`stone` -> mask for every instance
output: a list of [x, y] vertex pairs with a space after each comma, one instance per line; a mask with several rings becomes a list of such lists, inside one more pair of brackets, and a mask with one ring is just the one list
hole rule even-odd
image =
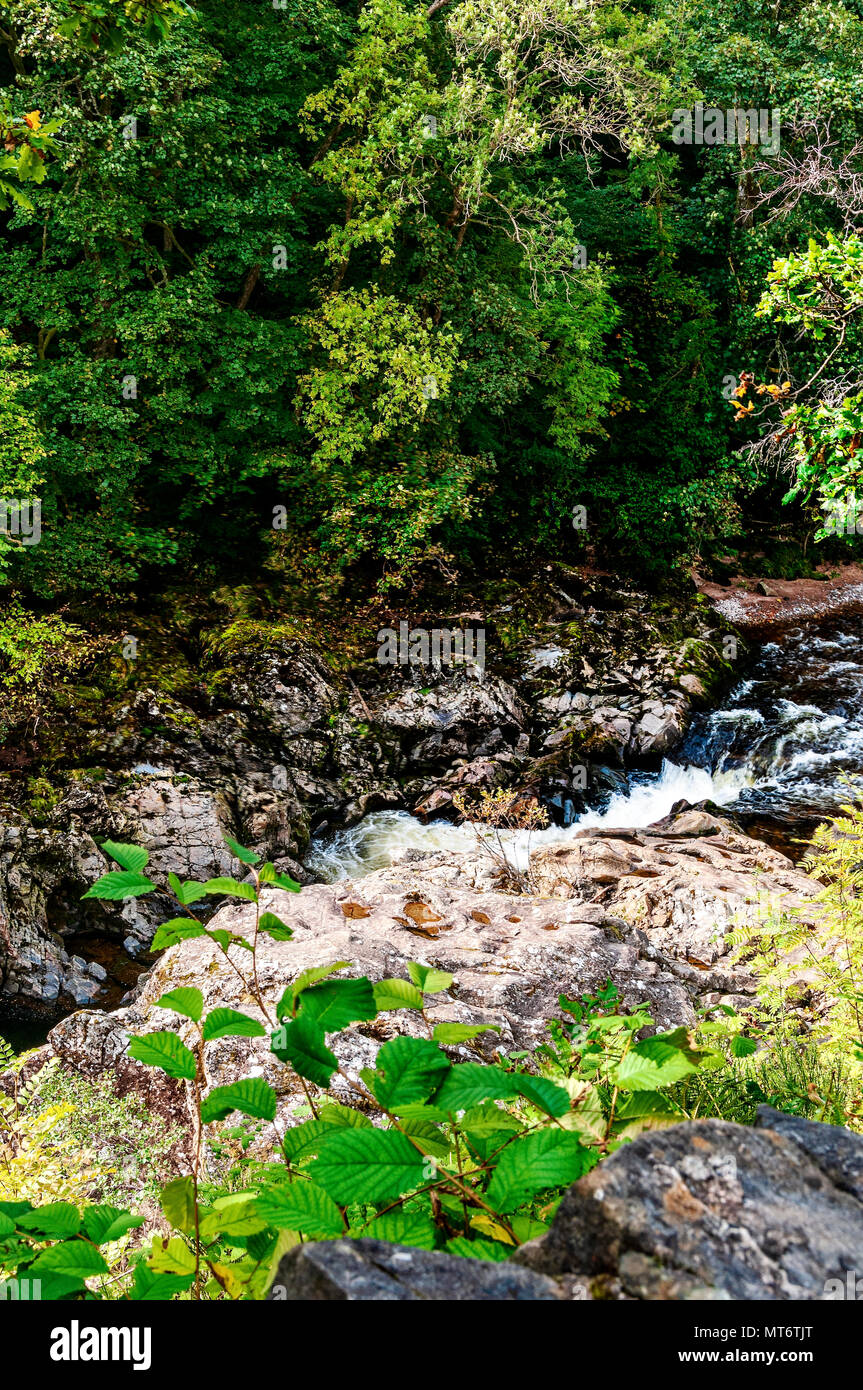
[[[611, 978], [620, 989], [623, 1007], [647, 1005], [663, 1030], [694, 1022], [693, 994], [687, 981], [678, 978], [660, 952], [645, 956], [646, 937], [613, 919], [606, 927], [603, 908], [573, 899], [558, 901], [494, 890], [495, 866], [485, 857], [439, 853], [412, 858], [357, 881], [310, 885], [300, 895], [268, 888], [262, 902], [293, 930], [289, 942], [259, 941], [258, 976], [271, 1017], [286, 986], [302, 970], [340, 960], [350, 961], [349, 974], [372, 978], [407, 977], [407, 962], [416, 960], [454, 975], [453, 989], [436, 994], [425, 1010], [430, 1021], [495, 1025], [501, 1032], [480, 1035], [472, 1045], [476, 1056], [492, 1057], [498, 1049], [531, 1048], [544, 1037], [547, 1020], [558, 1015], [558, 996], [597, 992]], [[61, 1021], [48, 1038], [62, 1065], [92, 1075], [114, 1070], [123, 1088], [157, 1088], [160, 1106], [184, 1106], [176, 1089], [161, 1089], [153, 1070], [126, 1057], [127, 1036], [175, 1026], [185, 1041], [192, 1037], [193, 1025], [154, 1006], [162, 994], [180, 986], [197, 986], [203, 993], [205, 1010], [226, 1005], [267, 1021], [249, 998], [244, 985], [209, 938], [187, 940], [161, 954], [127, 1005], [108, 1015], [84, 1010]], [[206, 1069], [212, 1085], [230, 1084], [255, 1068], [284, 1098], [294, 1094], [295, 1078], [269, 1051], [269, 1039], [229, 1038], [206, 1043]], [[370, 1025], [355, 1025], [332, 1039], [332, 1048], [351, 1077], [373, 1062], [380, 1044], [401, 1031], [425, 1035], [425, 1024], [413, 1011], [401, 1010]], [[210, 927], [248, 933], [255, 913], [250, 904], [232, 903], [211, 918]], [[352, 1101], [348, 1084], [338, 1075], [333, 1083], [341, 1101]], [[714, 982], [695, 971], [699, 990]]]
[[[846, 1188], [857, 1186], [863, 1139], [838, 1129], [835, 1141], [819, 1133], [830, 1126], [815, 1126], [816, 1136], [801, 1137], [811, 1122], [797, 1120], [790, 1137], [782, 1115], [777, 1122], [767, 1113], [755, 1129], [711, 1119], [646, 1133], [621, 1147], [566, 1192], [548, 1233], [518, 1249], [512, 1260], [547, 1275], [616, 1275], [625, 1294], [634, 1298], [727, 1298], [741, 1300], [820, 1300], [827, 1297], [827, 1281], [863, 1267], [863, 1204]], [[841, 1165], [849, 1154], [853, 1157], [850, 1178]]]
[[422, 1250], [371, 1239], [348, 1239], [298, 1245], [282, 1257], [266, 1301], [557, 1301], [563, 1295], [554, 1281], [507, 1261], [499, 1263]]

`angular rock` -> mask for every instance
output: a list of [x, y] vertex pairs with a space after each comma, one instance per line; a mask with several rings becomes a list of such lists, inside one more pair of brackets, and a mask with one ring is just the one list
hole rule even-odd
[[[826, 1297], [826, 1281], [863, 1268], [863, 1204], [828, 1175], [830, 1169], [846, 1184], [837, 1165], [846, 1151], [858, 1155], [863, 1141], [840, 1130], [834, 1143], [819, 1133], [800, 1139], [809, 1122], [797, 1120], [794, 1139], [786, 1136], [782, 1116], [775, 1128], [753, 1129], [713, 1119], [643, 1134], [617, 1151], [566, 1192], [548, 1234], [522, 1247], [512, 1259], [551, 1277], [567, 1274], [618, 1276], [624, 1293], [636, 1298], [726, 1298], [752, 1300], [819, 1300]], [[820, 1152], [820, 1162], [813, 1161], [807, 1149]], [[774, 1122], [765, 1114], [761, 1124]]]
[[303, 1244], [292, 1249], [282, 1258], [266, 1300], [277, 1301], [557, 1301], [562, 1295], [557, 1285], [548, 1278], [508, 1262], [496, 1263], [407, 1247], [371, 1239], [346, 1239]]

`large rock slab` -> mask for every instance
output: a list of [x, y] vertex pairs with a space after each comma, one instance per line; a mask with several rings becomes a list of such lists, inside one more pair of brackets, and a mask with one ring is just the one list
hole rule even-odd
[[819, 1300], [828, 1298], [827, 1283], [863, 1266], [863, 1203], [854, 1195], [863, 1158], [863, 1139], [844, 1130], [775, 1114], [764, 1107], [754, 1129], [713, 1119], [645, 1134], [625, 1145], [567, 1191], [548, 1234], [522, 1247], [513, 1259], [551, 1277], [615, 1275], [625, 1296], [644, 1299], [719, 1298], [754, 1300]]
[[[607, 916], [600, 907], [571, 900], [553, 901], [470, 888], [461, 856], [433, 856], [429, 866], [407, 863], [375, 872], [358, 882], [312, 885], [299, 894], [265, 889], [263, 900], [295, 933], [290, 942], [259, 942], [258, 977], [271, 1020], [283, 989], [303, 970], [341, 960], [351, 962], [349, 973], [378, 979], [407, 976], [406, 964], [413, 959], [453, 974], [453, 988], [432, 997], [425, 1013], [430, 1020], [493, 1024], [501, 1030], [475, 1039], [475, 1051], [531, 1047], [542, 1038], [547, 1021], [558, 1014], [558, 996], [596, 992], [610, 979], [619, 987], [625, 1007], [648, 1005], [662, 1030], [695, 1021], [689, 975], [706, 988], [699, 971], [671, 966], [657, 951], [648, 959], [642, 934]], [[162, 955], [128, 1006], [106, 1016], [83, 1010], [60, 1022], [48, 1040], [63, 1063], [89, 1075], [116, 1068], [130, 1035], [176, 1026], [184, 1038], [192, 1026], [154, 1005], [162, 993], [181, 986], [196, 986], [203, 992], [206, 1009], [225, 1004], [266, 1020], [216, 946], [204, 938], [178, 944]], [[268, 1039], [223, 1038], [206, 1044], [206, 1069], [211, 1085], [227, 1084], [250, 1073], [265, 1077], [281, 1094], [291, 1094], [292, 1074], [270, 1053]], [[348, 1030], [335, 1040], [334, 1049], [350, 1078], [372, 1063], [380, 1043], [399, 1032], [424, 1030], [414, 1011], [403, 1010]], [[255, 918], [250, 904], [238, 904], [221, 909], [209, 925], [249, 934]], [[139, 1071], [144, 1085], [152, 1086], [150, 1069], [124, 1058], [123, 1086]], [[347, 1081], [335, 1078], [344, 1100], [352, 1099]]]
[[555, 1301], [563, 1296], [558, 1286], [550, 1279], [508, 1262], [494, 1263], [397, 1245], [372, 1239], [343, 1240], [305, 1244], [294, 1248], [283, 1257], [266, 1299], [274, 1301]]
[[538, 892], [600, 906], [644, 930], [652, 942], [669, 953], [689, 960], [696, 968], [710, 966], [727, 953], [725, 938], [732, 925], [762, 920], [766, 912], [801, 907], [819, 891], [821, 886], [800, 871], [782, 854], [705, 811], [689, 808], [645, 830], [582, 830], [566, 843], [539, 850], [532, 859], [532, 880]]

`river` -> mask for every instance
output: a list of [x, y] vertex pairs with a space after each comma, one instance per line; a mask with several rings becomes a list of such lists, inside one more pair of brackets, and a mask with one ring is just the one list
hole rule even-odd
[[[794, 628], [756, 650], [742, 677], [716, 709], [696, 716], [675, 755], [656, 772], [630, 771], [626, 791], [602, 798], [569, 826], [552, 826], [530, 836], [530, 849], [566, 842], [585, 828], [646, 827], [665, 817], [677, 801], [711, 801], [736, 818], [752, 834], [769, 841], [797, 860], [805, 850], [801, 843], [819, 822], [848, 800], [847, 778], [863, 768], [863, 614], [848, 613]], [[404, 811], [385, 810], [371, 813], [353, 827], [314, 838], [305, 864], [323, 879], [355, 878], [390, 864], [407, 848], [465, 851], [476, 845], [473, 829], [441, 820], [424, 823]], [[527, 836], [515, 834], [506, 841], [513, 863], [523, 866], [528, 850]]]

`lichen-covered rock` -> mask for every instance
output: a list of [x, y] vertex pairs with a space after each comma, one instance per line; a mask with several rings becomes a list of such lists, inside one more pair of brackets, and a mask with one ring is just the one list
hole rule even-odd
[[349, 1239], [299, 1245], [283, 1256], [266, 1299], [274, 1301], [554, 1301], [562, 1297], [561, 1289], [550, 1279], [508, 1262], [496, 1263], [407, 1247], [371, 1239]]
[[627, 1296], [641, 1299], [720, 1298], [755, 1300], [817, 1300], [829, 1297], [829, 1282], [863, 1266], [863, 1203], [852, 1193], [859, 1181], [863, 1139], [842, 1129], [798, 1119], [791, 1124], [764, 1107], [756, 1129], [712, 1119], [644, 1134], [620, 1149], [567, 1191], [547, 1234], [519, 1249], [514, 1261], [553, 1277], [615, 1275]]

